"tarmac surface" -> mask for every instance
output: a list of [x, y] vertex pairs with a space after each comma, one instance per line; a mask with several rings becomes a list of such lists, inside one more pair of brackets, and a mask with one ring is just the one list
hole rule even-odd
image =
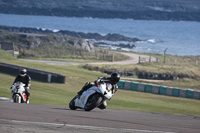
[[45, 105], [33, 104], [21, 104], [13, 103], [9, 100], [0, 98], [0, 133], [63, 133], [80, 133], [91, 133], [96, 132], [101, 133], [105, 132], [114, 133], [163, 133], [167, 132], [188, 133], [196, 133], [200, 132], [200, 116], [185, 115], [156, 113], [135, 111], [119, 110], [113, 110], [107, 109], [105, 110], [95, 109], [89, 112], [86, 112], [82, 110], [70, 110], [68, 107], [68, 103], [66, 103], [66, 106]]

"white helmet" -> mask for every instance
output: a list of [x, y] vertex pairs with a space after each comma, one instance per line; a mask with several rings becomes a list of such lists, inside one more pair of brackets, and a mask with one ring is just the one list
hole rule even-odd
[[20, 70], [20, 74], [19, 75], [23, 77], [26, 75], [27, 71], [27, 70], [23, 68]]

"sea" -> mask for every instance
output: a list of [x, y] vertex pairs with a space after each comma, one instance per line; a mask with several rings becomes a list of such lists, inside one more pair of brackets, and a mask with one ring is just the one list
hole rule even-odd
[[148, 20], [121, 19], [116, 18], [112, 19], [96, 18], [81, 17], [83, 18], [75, 17], [67, 17], [47, 16], [25, 15], [0, 14], [0, 25], [3, 26], [26, 27], [35, 28], [46, 30], [47, 29], [56, 32], [60, 30], [65, 30], [78, 32], [91, 33], [98, 33], [102, 35], [105, 35], [109, 33], [115, 33], [123, 35], [128, 37], [140, 39], [144, 41], [132, 42], [109, 42], [117, 45], [120, 43], [129, 44], [133, 44], [137, 47], [130, 49], [124, 49], [126, 50], [149, 53], [155, 53], [162, 54], [166, 50], [167, 54], [183, 56], [191, 55], [196, 56], [200, 55], [200, 22], [190, 21], [170, 21]]

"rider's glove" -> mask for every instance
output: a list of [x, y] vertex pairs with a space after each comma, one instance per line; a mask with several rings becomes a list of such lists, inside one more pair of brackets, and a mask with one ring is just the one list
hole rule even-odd
[[29, 87], [25, 87], [25, 91], [29, 91]]
[[12, 89], [13, 85], [9, 88]]
[[118, 87], [116, 84], [116, 89], [117, 91]]
[[100, 84], [101, 80], [102, 79], [98, 79], [94, 81], [95, 85]]

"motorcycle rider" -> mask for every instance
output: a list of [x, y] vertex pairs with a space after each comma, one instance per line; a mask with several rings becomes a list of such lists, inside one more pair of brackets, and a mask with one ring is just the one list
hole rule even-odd
[[29, 99], [30, 94], [31, 80], [31, 79], [29, 75], [27, 74], [27, 70], [23, 68], [21, 69], [20, 70], [19, 74], [15, 79], [15, 80], [13, 84], [14, 86], [14, 83], [19, 82], [23, 82], [21, 83], [25, 84], [25, 92], [27, 96], [27, 98], [26, 103]]
[[[79, 92], [77, 93], [79, 96], [80, 97], [84, 91], [85, 91], [93, 86], [97, 86], [97, 88], [99, 84], [100, 85], [102, 83], [111, 84], [112, 87], [111, 90], [113, 94], [118, 90], [118, 88], [117, 84], [120, 79], [120, 74], [116, 73], [118, 72], [113, 72], [110, 77], [100, 77], [96, 80], [93, 82], [87, 82]], [[98, 107], [101, 109], [105, 109], [107, 107], [107, 103], [106, 100]]]

